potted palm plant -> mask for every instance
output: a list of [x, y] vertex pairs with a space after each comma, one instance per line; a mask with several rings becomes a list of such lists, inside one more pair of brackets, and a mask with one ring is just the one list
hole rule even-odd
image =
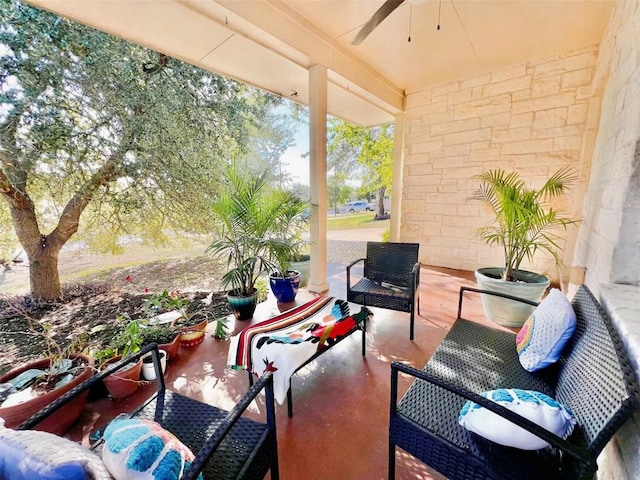
[[[546, 276], [520, 269], [523, 260], [531, 261], [537, 252], [544, 252], [554, 257], [558, 269], [563, 265], [560, 256], [559, 236], [555, 232], [577, 222], [568, 218], [552, 206], [551, 200], [566, 193], [569, 187], [576, 179], [576, 175], [568, 166], [554, 173], [540, 189], [528, 188], [517, 172], [507, 173], [501, 169], [491, 170], [478, 176], [482, 183], [470, 198], [481, 202], [488, 206], [493, 215], [493, 222], [476, 230], [475, 237], [483, 239], [489, 245], [498, 245], [504, 250], [504, 266], [478, 269], [475, 273], [479, 288], [507, 294], [539, 302], [550, 282]], [[515, 327], [521, 326], [532, 311], [531, 307], [501, 298], [483, 295], [482, 299], [485, 313], [489, 319], [504, 326]]]
[[273, 267], [267, 243], [268, 239], [274, 236], [275, 227], [274, 218], [279, 207], [275, 196], [271, 195], [266, 179], [266, 172], [258, 176], [240, 173], [233, 165], [226, 172], [223, 191], [213, 204], [212, 211], [219, 224], [213, 233], [213, 240], [206, 251], [215, 257], [227, 259], [227, 270], [221, 280], [222, 287], [228, 289], [227, 299], [237, 320], [246, 320], [252, 318], [257, 304], [258, 292], [256, 288], [256, 282], [260, 276], [269, 272]]

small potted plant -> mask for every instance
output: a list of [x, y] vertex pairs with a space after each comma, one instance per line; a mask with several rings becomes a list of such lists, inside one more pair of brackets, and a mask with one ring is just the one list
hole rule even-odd
[[177, 345], [174, 340], [171, 346], [158, 344], [160, 349], [168, 347], [172, 352], [175, 348], [175, 353], [168, 352], [170, 359], [177, 354], [177, 346], [189, 347], [198, 345], [204, 340], [204, 333], [208, 323], [208, 315], [196, 308], [195, 310], [190, 308], [191, 301], [187, 298], [180, 295], [179, 291], [171, 291], [165, 290], [160, 294], [153, 294], [143, 303], [143, 309], [148, 317], [142, 325], [166, 326], [177, 331], [179, 337]]
[[[140, 350], [142, 338], [140, 324], [136, 321], [130, 321], [121, 333], [116, 336], [108, 346], [94, 353], [94, 360], [100, 365], [99, 369], [102, 371], [123, 358]], [[112, 398], [117, 399], [123, 398], [129, 396], [138, 389], [142, 365], [141, 359], [126, 366], [104, 379], [103, 382]]]
[[159, 350], [166, 352], [167, 356], [167, 360], [171, 360], [176, 357], [180, 346], [180, 333], [174, 326], [167, 324], [168, 325], [146, 326], [141, 329], [141, 348], [146, 345], [153, 343], [158, 345]]
[[[537, 252], [546, 252], [554, 257], [558, 269], [562, 266], [559, 243], [560, 237], [554, 232], [559, 229], [566, 230], [567, 226], [577, 222], [564, 216], [550, 204], [550, 200], [567, 192], [570, 185], [577, 179], [570, 167], [561, 169], [551, 176], [539, 190], [527, 187], [516, 172], [508, 173], [499, 169], [486, 172], [477, 177], [483, 182], [470, 198], [481, 202], [488, 206], [493, 215], [492, 224], [476, 229], [475, 236], [484, 240], [489, 245], [498, 245], [504, 252], [504, 266], [478, 269], [475, 273], [479, 288], [504, 293], [538, 302], [549, 284], [549, 279], [543, 275], [520, 269], [521, 263], [526, 259], [530, 262]], [[507, 300], [483, 295], [483, 304], [488, 318], [504, 326], [517, 327], [522, 325], [531, 312], [531, 307]]]

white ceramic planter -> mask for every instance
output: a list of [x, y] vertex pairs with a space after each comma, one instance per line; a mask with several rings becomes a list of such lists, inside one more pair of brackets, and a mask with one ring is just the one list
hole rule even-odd
[[[498, 292], [537, 302], [539, 302], [550, 283], [548, 278], [532, 272], [519, 271], [515, 274], [521, 281], [507, 282], [500, 279], [503, 268], [482, 268], [475, 271], [476, 281], [480, 289]], [[481, 295], [485, 314], [488, 319], [502, 326], [509, 327], [521, 327], [533, 311], [534, 307], [507, 299], [486, 295]]]
[[[156, 375], [154, 365], [152, 358], [152, 354], [151, 352], [143, 357], [142, 371], [142, 375], [144, 379], [149, 381], [156, 380]], [[161, 367], [163, 375], [166, 369], [167, 357], [167, 352], [164, 350], [159, 350]]]
[[310, 270], [310, 256], [307, 255], [308, 258], [302, 261], [296, 262], [291, 262], [289, 266], [290, 269], [299, 271], [301, 275], [299, 287], [302, 288], [307, 286], [309, 280]]

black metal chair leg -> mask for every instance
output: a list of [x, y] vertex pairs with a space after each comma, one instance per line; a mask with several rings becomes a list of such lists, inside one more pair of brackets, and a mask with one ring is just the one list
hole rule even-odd
[[388, 474], [388, 480], [395, 480], [395, 444], [394, 444], [390, 442], [389, 445], [389, 451]]
[[293, 406], [292, 395], [291, 380], [289, 380], [289, 388], [287, 392], [287, 406], [288, 418], [292, 418], [293, 416]]
[[366, 355], [366, 336], [367, 324], [367, 320], [366, 318], [363, 322], [362, 333], [362, 346], [361, 344], [362, 356], [365, 357]]
[[414, 314], [414, 310], [412, 309], [410, 313], [410, 340], [413, 341], [414, 339], [414, 322], [415, 318]]

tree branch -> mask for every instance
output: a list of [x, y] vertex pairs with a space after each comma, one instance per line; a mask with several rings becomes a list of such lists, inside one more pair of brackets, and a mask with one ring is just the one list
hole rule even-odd
[[127, 148], [121, 148], [110, 157], [107, 161], [75, 194], [65, 207], [60, 217], [58, 224], [48, 237], [50, 243], [62, 245], [78, 230], [79, 220], [82, 213], [93, 198], [96, 191], [101, 187], [117, 179], [121, 171], [121, 161], [126, 152]]

